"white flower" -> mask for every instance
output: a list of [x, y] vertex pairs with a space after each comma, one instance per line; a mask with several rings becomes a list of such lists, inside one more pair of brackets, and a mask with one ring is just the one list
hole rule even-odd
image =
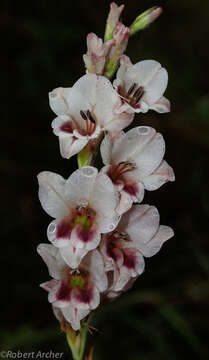
[[156, 132], [154, 128], [143, 126], [131, 129], [126, 133], [122, 132], [112, 139], [107, 135], [101, 143], [101, 153], [103, 161], [106, 166], [101, 170], [109, 176], [120, 195], [120, 203], [117, 209], [118, 213], [121, 214], [129, 209], [133, 202], [141, 202], [143, 199], [145, 189], [150, 191], [158, 189], [161, 186], [166, 182], [175, 180], [174, 173], [172, 169], [163, 158], [165, 151], [165, 143], [161, 134]]
[[103, 235], [100, 248], [105, 264], [105, 270], [109, 273], [113, 272], [112, 277], [112, 283], [108, 290], [108, 297], [112, 297], [116, 296], [115, 292], [123, 291], [130, 287], [137, 276], [141, 274], [144, 270], [144, 257], [150, 257], [156, 254], [160, 249], [165, 241], [173, 236], [173, 230], [167, 226], [159, 225], [160, 220], [158, 211], [154, 206], [144, 205], [134, 205], [127, 213], [123, 215], [117, 227], [113, 232]]
[[50, 172], [41, 172], [38, 176], [39, 186], [39, 197], [42, 207], [51, 217], [55, 218], [48, 227], [47, 235], [52, 244], [59, 248], [62, 256], [71, 268], [76, 268], [79, 264], [82, 258], [86, 255], [88, 251], [96, 248], [100, 242], [101, 234], [113, 230], [117, 225], [119, 218], [115, 211], [118, 201], [113, 184], [107, 175], [98, 172], [95, 167], [87, 166], [77, 170], [65, 181], [60, 175]]
[[166, 69], [162, 68], [159, 62], [152, 60], [147, 60], [141, 61], [132, 66], [132, 64], [127, 56], [121, 56], [121, 64], [117, 72], [116, 78], [113, 85], [121, 97], [123, 104], [122, 106], [118, 108], [118, 112], [125, 111], [140, 113], [139, 112], [146, 113], [150, 108], [160, 113], [170, 112], [170, 102], [163, 95], [166, 89], [168, 81], [168, 75]]
[[61, 155], [65, 158], [69, 158], [83, 149], [89, 140], [96, 139], [101, 135], [104, 130], [113, 132], [117, 132], [129, 125], [133, 118], [133, 114], [123, 113], [116, 113], [115, 109], [119, 107], [121, 103], [121, 100], [117, 93], [113, 88], [111, 82], [103, 76], [98, 76], [94, 74], [87, 74], [82, 77], [76, 82], [72, 88], [58, 88], [49, 93], [50, 106], [57, 116], [52, 123], [52, 127], [55, 135], [59, 137]]
[[88, 73], [93, 73], [99, 75], [103, 75], [105, 67], [106, 60], [109, 52], [112, 46], [114, 45], [115, 41], [116, 40], [112, 39], [104, 43], [103, 44], [103, 40], [93, 33], [89, 33], [87, 37], [87, 53], [83, 55], [84, 62]]
[[98, 306], [100, 302], [100, 292], [106, 291], [107, 285], [107, 278], [105, 274], [103, 260], [100, 254], [97, 250], [94, 250], [85, 257], [80, 265], [76, 270], [71, 269], [64, 261], [60, 255], [59, 250], [51, 244], [40, 244], [37, 249], [38, 252], [48, 266], [49, 274], [53, 279], [40, 285], [43, 288], [49, 292], [48, 299], [51, 304], [52, 304], [55, 315], [61, 323], [63, 317], [69, 322], [74, 330], [80, 330], [80, 321], [87, 316], [90, 311]]

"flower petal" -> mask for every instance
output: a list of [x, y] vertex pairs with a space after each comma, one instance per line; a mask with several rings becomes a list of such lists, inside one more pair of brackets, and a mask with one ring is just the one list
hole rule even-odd
[[82, 205], [81, 204], [87, 205], [95, 182], [96, 176], [97, 178], [98, 171], [95, 167], [89, 166], [85, 166], [79, 169], [78, 169], [74, 172], [71, 175], [66, 182], [65, 187], [65, 198], [72, 204]]
[[146, 244], [156, 233], [158, 229], [159, 223], [159, 214], [157, 208], [153, 206], [145, 205], [135, 205], [122, 217], [118, 227], [119, 231], [124, 232], [128, 234], [132, 242], [130, 247], [136, 247], [140, 252], [140, 244]]
[[[101, 233], [106, 229], [108, 221], [109, 221], [108, 227], [110, 232], [116, 226], [118, 221], [116, 219], [117, 217], [115, 211], [118, 202], [118, 198], [113, 184], [109, 177], [103, 173], [99, 173], [94, 184], [94, 187], [90, 199], [90, 203], [92, 207], [97, 213], [97, 223], [100, 228]], [[114, 225], [112, 222], [114, 218]]]
[[168, 226], [160, 225], [159, 229], [155, 235], [148, 243], [144, 244], [140, 244], [140, 245], [138, 248], [145, 257], [150, 257], [155, 255], [161, 248], [164, 242], [171, 238], [174, 234], [173, 230], [169, 227]]
[[37, 251], [38, 253], [42, 258], [46, 264], [48, 268], [50, 276], [54, 278], [59, 280], [61, 278], [61, 274], [62, 270], [65, 265], [65, 264], [61, 257], [60, 256], [58, 249], [53, 246], [49, 244], [39, 244], [37, 248]]
[[71, 324], [72, 328], [76, 331], [80, 329], [80, 321], [88, 315], [89, 311], [90, 310], [78, 309], [71, 305], [68, 305], [70, 306], [61, 309], [63, 315], [67, 321]]
[[87, 310], [90, 309], [94, 309], [99, 306], [100, 300], [100, 296], [99, 292], [96, 287], [92, 284], [87, 288], [85, 289], [81, 289], [77, 287], [73, 288], [72, 293], [72, 301], [73, 305], [79, 309], [83, 309]]
[[163, 138], [161, 134], [160, 133], [156, 133], [150, 140], [141, 150], [142, 151], [138, 151], [135, 157], [135, 161], [140, 178], [141, 179], [142, 179], [146, 176], [150, 175], [160, 164], [163, 158], [165, 151], [165, 143]]
[[140, 253], [140, 252], [134, 249], [124, 249], [123, 254], [124, 252], [124, 261], [123, 265], [119, 270], [119, 274], [116, 282], [112, 290], [117, 291], [121, 291], [126, 285], [132, 277], [135, 278], [136, 276], [141, 274], [144, 270], [144, 261], [143, 257]]
[[112, 154], [112, 161], [115, 163], [119, 163], [123, 161], [130, 161], [130, 160], [135, 162], [137, 160], [136, 158], [140, 153], [152, 140], [155, 136], [156, 132], [153, 128], [145, 126], [141, 126], [133, 128], [126, 133], [125, 136], [116, 138], [113, 145]]
[[88, 141], [88, 138], [84, 138], [80, 139], [81, 138], [76, 138], [75, 136], [63, 137], [60, 136], [59, 138], [60, 152], [62, 157], [68, 159], [72, 157], [73, 155], [77, 154], [84, 148]]
[[157, 111], [159, 113], [165, 113], [170, 112], [170, 102], [167, 98], [166, 99], [163, 95], [159, 100], [152, 105], [151, 104], [150, 109]]
[[104, 269], [104, 264], [103, 259], [101, 255], [98, 250], [94, 250], [88, 254], [83, 260], [82, 262], [82, 266], [84, 266], [89, 270], [91, 274], [91, 278], [92, 278], [94, 283], [100, 292], [101, 292], [105, 291], [108, 285], [107, 281], [107, 277], [105, 272]]
[[69, 108], [68, 99], [70, 94], [71, 88], [64, 88], [60, 87], [53, 90], [53, 91], [49, 93], [49, 100], [50, 106], [52, 110], [57, 115], [67, 115], [69, 112]]
[[159, 166], [152, 174], [148, 176], [143, 179], [143, 183], [145, 187], [145, 189], [150, 191], [155, 190], [162, 186], [165, 183], [169, 181], [173, 181], [175, 180], [175, 176], [173, 170], [164, 159], [161, 164]]
[[70, 268], [75, 269], [78, 267], [81, 262], [83, 257], [87, 254], [88, 250], [85, 248], [76, 248], [70, 243], [69, 242], [68, 246], [63, 247], [59, 249], [61, 255], [64, 260], [69, 266]]
[[68, 213], [68, 205], [65, 199], [64, 192], [65, 180], [59, 175], [55, 173], [51, 172], [44, 171], [39, 173], [38, 177], [39, 187], [39, 199], [43, 208], [50, 216], [54, 218], [64, 216]]

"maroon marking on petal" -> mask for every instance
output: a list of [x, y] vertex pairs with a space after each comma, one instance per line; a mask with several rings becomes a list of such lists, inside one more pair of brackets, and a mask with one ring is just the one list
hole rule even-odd
[[138, 104], [131, 106], [135, 109], [140, 109], [141, 107], [141, 106], [138, 102]]
[[69, 301], [70, 299], [70, 290], [68, 285], [63, 282], [62, 282], [60, 287], [56, 295], [57, 300], [60, 301]]
[[67, 133], [73, 133], [73, 129], [72, 122], [70, 121], [68, 121], [66, 122], [60, 126], [60, 130]]
[[133, 252], [129, 253], [128, 251], [124, 251], [123, 254], [124, 255], [124, 259], [123, 266], [127, 267], [129, 269], [135, 269], [136, 263], [136, 257], [134, 253]]
[[75, 292], [74, 293], [76, 300], [82, 303], [83, 303], [87, 304], [91, 302], [93, 298], [93, 291], [92, 287], [90, 287], [84, 290], [77, 288]]
[[59, 238], [68, 238], [70, 239], [72, 228], [69, 222], [70, 221], [65, 219], [61, 221], [57, 226], [56, 237]]
[[119, 249], [115, 246], [113, 241], [109, 241], [107, 244], [107, 251], [106, 249], [107, 256], [111, 257], [116, 263], [119, 259], [120, 259], [122, 254], [121, 253], [120, 249]]
[[137, 184], [133, 183], [131, 184], [126, 184], [123, 189], [124, 191], [128, 193], [128, 194], [132, 196], [136, 196], [137, 192], [138, 192], [138, 188]]
[[92, 241], [94, 237], [96, 232], [92, 227], [89, 229], [85, 229], [82, 224], [79, 224], [76, 228], [77, 235], [79, 238], [79, 239], [85, 243]]

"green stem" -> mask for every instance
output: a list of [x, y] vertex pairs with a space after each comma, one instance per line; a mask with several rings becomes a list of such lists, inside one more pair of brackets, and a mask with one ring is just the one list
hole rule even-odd
[[86, 341], [88, 329], [88, 321], [83, 323], [81, 328], [79, 332], [77, 333], [72, 329], [68, 329], [68, 332], [67, 330], [66, 335], [67, 341], [72, 353], [73, 360], [83, 360], [84, 352], [86, 344]]
[[83, 358], [84, 351], [85, 349], [87, 334], [88, 329], [88, 325], [86, 322], [80, 332], [81, 336], [81, 342], [79, 352], [79, 356], [78, 360], [82, 360]]

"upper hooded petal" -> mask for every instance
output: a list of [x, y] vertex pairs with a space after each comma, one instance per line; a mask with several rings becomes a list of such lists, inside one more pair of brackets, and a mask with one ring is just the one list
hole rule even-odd
[[97, 178], [98, 170], [94, 167], [90, 166], [86, 166], [77, 170], [70, 176], [66, 182], [65, 187], [65, 197], [70, 203], [80, 205], [83, 203], [83, 205], [87, 205], [90, 197], [92, 193], [96, 178]]
[[76, 116], [81, 110], [88, 110], [92, 111], [97, 120], [101, 127], [103, 126], [113, 118], [114, 108], [120, 103], [120, 99], [118, 95], [113, 88], [111, 82], [106, 78], [102, 76], [98, 76], [94, 74], [87, 74], [80, 78], [73, 86], [70, 98], [71, 103], [71, 107], [70, 111], [72, 115]]
[[144, 126], [140, 126], [131, 129], [126, 133], [119, 137], [115, 138], [112, 150], [112, 162], [116, 164], [125, 161], [136, 161], [138, 156], [143, 149], [150, 143], [151, 143], [154, 138], [156, 134], [155, 129], [150, 127]]
[[64, 216], [68, 213], [69, 209], [68, 208], [68, 204], [65, 199], [64, 191], [65, 185], [65, 180], [59, 175], [52, 172], [44, 171], [38, 174], [39, 190], [39, 199], [43, 208], [50, 216], [54, 218]]

